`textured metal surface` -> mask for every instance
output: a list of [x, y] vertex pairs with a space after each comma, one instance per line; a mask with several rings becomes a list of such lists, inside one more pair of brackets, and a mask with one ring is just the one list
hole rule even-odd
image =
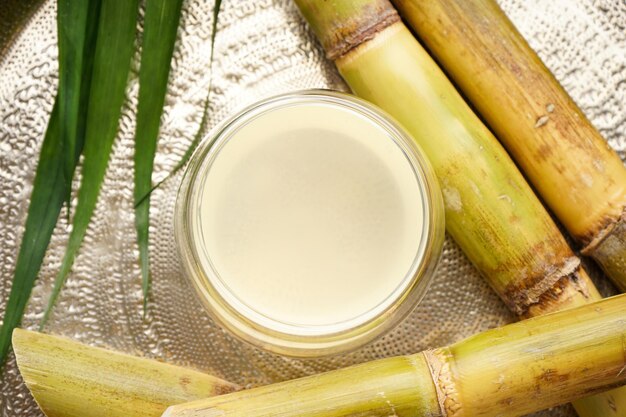
[[[237, 342], [217, 327], [204, 312], [181, 273], [172, 235], [173, 202], [180, 175], [170, 180], [154, 194], [151, 215], [151, 254], [154, 284], [147, 317], [142, 317], [141, 291], [132, 210], [132, 142], [137, 91], [136, 70], [130, 80], [120, 128], [94, 220], [46, 331], [66, 335], [82, 342], [192, 366], [241, 384], [260, 384], [305, 375], [384, 356], [407, 353], [446, 344], [476, 332], [506, 323], [513, 319], [452, 241], [447, 240], [440, 270], [422, 305], [392, 333], [358, 352], [322, 360], [300, 361], [266, 354]], [[0, 2], [0, 21], [13, 19], [0, 33], [0, 150], [0, 318], [4, 312], [39, 150], [56, 87], [57, 66], [56, 59], [55, 1], [48, 0], [31, 15], [36, 0], [16, 11], [13, 1]], [[499, 0], [505, 10], [613, 147], [626, 159], [626, 3], [621, 0]], [[346, 88], [330, 63], [326, 62], [320, 49], [289, 0], [230, 0], [223, 3], [216, 48], [210, 114], [210, 126], [256, 99], [281, 92], [312, 87]], [[189, 0], [185, 4], [155, 169], [154, 180], [160, 180], [175, 165], [198, 127], [209, 76], [211, 1]], [[68, 234], [67, 225], [61, 220], [56, 230], [24, 321], [24, 327], [36, 328], [62, 256]], [[40, 414], [22, 383], [11, 356], [0, 384], [0, 416], [36, 416]], [[538, 414], [542, 416], [573, 416], [570, 406]], [[599, 286], [610, 293], [606, 280], [599, 280]]]

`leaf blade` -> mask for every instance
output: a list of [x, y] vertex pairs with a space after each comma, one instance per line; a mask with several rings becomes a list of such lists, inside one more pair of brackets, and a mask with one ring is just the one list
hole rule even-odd
[[0, 364], [3, 364], [10, 346], [12, 330], [19, 325], [37, 275], [62, 207], [66, 190], [63, 175], [62, 150], [58, 126], [58, 103], [55, 101], [40, 153], [40, 157], [36, 172], [23, 236], [16, 264], [13, 283], [11, 289], [2, 326], [0, 330]]
[[149, 215], [150, 199], [142, 197], [150, 192], [152, 185], [151, 180], [156, 150], [161, 116], [165, 99], [170, 68], [182, 6], [182, 0], [147, 0], [144, 21], [144, 32], [139, 79], [139, 93], [134, 157], [135, 169], [135, 187], [134, 191], [135, 207], [135, 221], [138, 240], [139, 254], [142, 276], [142, 288], [144, 300], [144, 313], [146, 307], [150, 283], [149, 260]]
[[135, 30], [138, 8], [138, 0], [102, 0], [99, 21], [85, 129], [84, 158], [82, 178], [77, 205], [73, 221], [73, 227], [60, 270], [56, 277], [53, 289], [43, 317], [41, 327], [45, 325], [68, 274], [85, 235], [96, 204], [100, 189], [108, 163], [114, 139], [116, 135], [123, 102], [125, 98], [125, 91], [134, 45]]
[[[207, 94], [203, 103], [203, 115], [201, 121], [189, 147], [187, 148], [180, 161], [175, 166], [171, 172], [163, 179], [159, 181], [156, 185], [152, 186], [150, 190], [141, 196], [139, 200], [136, 199], [135, 205], [137, 206], [147, 199], [154, 190], [158, 188], [167, 180], [181, 169], [186, 163], [192, 155], [201, 139], [208, 120], [208, 110], [210, 102], [210, 97], [212, 82], [212, 74], [209, 82]], [[220, 9], [222, 1], [220, 0], [216, 0], [213, 10], [213, 20], [211, 38], [211, 49], [209, 67], [210, 74], [212, 72], [215, 40], [217, 33], [217, 27]]]
[[58, 57], [59, 64], [58, 99], [58, 119], [62, 151], [64, 180], [67, 188], [66, 198], [69, 214], [69, 203], [71, 184], [78, 157], [82, 150], [82, 144], [78, 137], [78, 124], [80, 110], [81, 82], [83, 71], [85, 45], [87, 38], [85, 33], [89, 11], [89, 1], [57, 0], [57, 9]]
[[[0, 330], [0, 368], [4, 362], [9, 349], [12, 331], [20, 323], [29, 298], [35, 283], [55, 226], [64, 203], [68, 200], [71, 192], [71, 177], [68, 182], [67, 174], [69, 170], [73, 175], [82, 147], [84, 133], [83, 110], [86, 106], [88, 95], [88, 88], [93, 60], [93, 47], [95, 40], [100, 0], [89, 0], [84, 21], [76, 23], [79, 32], [81, 24], [85, 39], [81, 45], [82, 60], [80, 90], [78, 96], [78, 115], [76, 123], [75, 149], [74, 158], [68, 158], [67, 146], [64, 142], [62, 129], [60, 93], [56, 96], [40, 152], [23, 235], [16, 263], [11, 291], [7, 302], [3, 324]], [[67, 26], [68, 22], [58, 22], [74, 18], [62, 13], [57, 16], [57, 27]], [[62, 81], [60, 62], [59, 89], [68, 81]], [[59, 61], [65, 55], [60, 44]], [[63, 42], [60, 38], [64, 36], [59, 32], [59, 43]], [[67, 58], [64, 65], [68, 65]]]

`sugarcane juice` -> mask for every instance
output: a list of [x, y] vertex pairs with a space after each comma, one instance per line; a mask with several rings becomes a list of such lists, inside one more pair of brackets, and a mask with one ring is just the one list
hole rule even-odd
[[209, 278], [224, 298], [242, 307], [242, 314], [264, 317], [272, 321], [298, 326], [313, 327], [369, 320], [373, 312], [391, 304], [413, 277], [407, 276], [416, 260], [424, 219], [423, 197], [414, 171], [402, 149], [388, 137], [388, 133], [371, 121], [350, 110], [318, 103], [301, 103], [275, 109], [251, 120], [232, 135], [219, 150], [203, 181], [198, 223], [203, 256], [209, 261], [214, 272]]

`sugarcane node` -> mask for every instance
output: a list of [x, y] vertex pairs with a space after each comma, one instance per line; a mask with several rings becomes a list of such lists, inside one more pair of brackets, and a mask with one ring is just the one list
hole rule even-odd
[[[626, 208], [619, 220], [613, 223], [602, 231], [600, 237], [582, 250], [583, 254], [591, 256], [602, 268], [609, 276], [616, 277], [623, 277], [626, 271]], [[626, 283], [624, 278], [619, 279], [614, 279], [614, 282], [621, 291], [626, 291]]]
[[571, 291], [580, 292], [584, 297], [589, 298], [589, 291], [584, 280], [580, 278], [582, 267], [580, 259], [574, 255], [565, 260], [561, 266], [550, 271], [535, 275], [534, 279], [527, 278], [523, 281], [510, 283], [505, 288], [501, 296], [509, 308], [522, 318], [527, 318], [542, 314], [534, 310], [550, 310], [551, 305], [560, 306], [565, 297], [569, 297]]
[[448, 348], [439, 348], [441, 349], [427, 350], [423, 352], [424, 357], [429, 369], [434, 384], [442, 417], [453, 417], [462, 415], [462, 404], [460, 399], [458, 390], [455, 384], [453, 374], [451, 370], [451, 361], [453, 361], [453, 356]]
[[338, 34], [334, 45], [330, 46], [327, 54], [327, 58], [333, 60], [347, 53], [364, 42], [371, 39], [379, 32], [396, 22], [401, 21], [398, 13], [394, 10], [381, 10], [375, 9], [363, 15], [367, 18], [371, 18], [371, 23], [361, 28], [358, 24], [343, 28], [347, 33], [344, 35]]
[[614, 234], [623, 234], [618, 230], [626, 227], [626, 205], [623, 209], [622, 214], [617, 219], [610, 216], [605, 217], [601, 223], [601, 226], [594, 231], [580, 237], [578, 238], [583, 242], [589, 242], [579, 251], [586, 256], [593, 256], [596, 251], [600, 248], [607, 238]]
[[[374, 1], [364, 1], [358, 13], [354, 13], [353, 9], [360, 6], [349, 4], [347, 8], [350, 12], [344, 19], [337, 19], [334, 15], [326, 17], [325, 11], [329, 8], [325, 5], [318, 6], [315, 2], [306, 3], [306, 8], [301, 6], [301, 11], [307, 20], [319, 23], [319, 26], [311, 23], [311, 27], [322, 44], [328, 59], [335, 60], [366, 41], [375, 37], [376, 34], [396, 22], [400, 21], [400, 16], [388, 0], [376, 0]], [[315, 19], [308, 19], [314, 14], [319, 21]]]

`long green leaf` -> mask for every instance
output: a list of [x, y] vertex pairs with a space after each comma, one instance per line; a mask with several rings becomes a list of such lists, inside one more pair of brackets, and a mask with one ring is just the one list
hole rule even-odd
[[[76, 124], [76, 131], [77, 133], [74, 152], [74, 168], [70, 167], [70, 175], [68, 189], [71, 193], [71, 181], [73, 177], [73, 173], [83, 150], [85, 140], [87, 112], [89, 100], [95, 55], [96, 44], [102, 0], [89, 0], [89, 5], [84, 33], [85, 40], [83, 47], [83, 59], [82, 74], [80, 82], [80, 95], [78, 107], [78, 116]], [[84, 0], [72, 0], [76, 2], [86, 1]]]
[[10, 346], [12, 330], [19, 325], [56, 223], [63, 204], [66, 193], [65, 183], [63, 179], [63, 166], [62, 147], [59, 133], [58, 112], [58, 102], [55, 102], [43, 142], [37, 167], [23, 236], [17, 260], [15, 273], [0, 333], [0, 365], [4, 362]]
[[67, 249], [42, 321], [42, 327], [47, 320], [54, 304], [70, 270], [77, 252], [83, 239], [93, 212], [108, 163], [121, 112], [134, 44], [135, 32], [138, 10], [138, 0], [102, 0], [99, 21], [85, 132], [84, 159], [81, 184], [78, 196], [78, 202]]
[[64, 180], [67, 185], [66, 199], [68, 218], [69, 219], [71, 187], [74, 172], [84, 145], [86, 114], [89, 96], [101, 2], [101, 0], [59, 0], [57, 16], [59, 59], [59, 84], [58, 89], [59, 111], [59, 125], [64, 162]]
[[80, 110], [81, 82], [83, 71], [85, 42], [87, 41], [86, 30], [90, 2], [86, 0], [57, 0], [57, 16], [59, 76], [57, 100], [58, 100], [59, 127], [62, 150], [64, 180], [66, 184], [66, 197], [69, 218], [69, 200], [71, 193], [71, 184], [75, 169], [77, 159], [82, 150], [82, 143], [78, 143], [78, 123]]
[[167, 89], [167, 85], [178, 24], [180, 19], [182, 0], [147, 0], [144, 18], [144, 28], [140, 70], [139, 75], [139, 91], [134, 159], [135, 167], [135, 210], [140, 262], [142, 274], [142, 287], [144, 298], [144, 312], [146, 307], [150, 283], [149, 258], [149, 198], [143, 199], [144, 195], [148, 194], [152, 187], [151, 179], [158, 138], [160, 119]]
[[[90, 0], [83, 20], [75, 24], [82, 26], [81, 52], [83, 56], [79, 58], [75, 57], [76, 48], [71, 48], [71, 53], [59, 45], [59, 58], [60, 63], [59, 88], [68, 81], [63, 81], [62, 71], [72, 72], [76, 70], [70, 67], [71, 59], [80, 59], [82, 63], [77, 107], [78, 115], [76, 123], [75, 148], [73, 157], [68, 160], [65, 141], [62, 131], [61, 108], [61, 93], [58, 94], [51, 114], [42, 146], [30, 200], [25, 229], [18, 256], [11, 290], [0, 334], [0, 367], [3, 363], [10, 345], [12, 330], [19, 325], [36, 279], [53, 231], [64, 202], [71, 194], [71, 180], [66, 177], [65, 169], [73, 174], [84, 142], [84, 110], [87, 106], [98, 19], [100, 0]], [[57, 18], [57, 25], [67, 29], [74, 17], [68, 13], [58, 13]], [[70, 35], [59, 34], [59, 44], [70, 42], [74, 42], [74, 37], [78, 37], [81, 27], [71, 29], [76, 32]], [[67, 54], [73, 58], [61, 58]], [[66, 94], [65, 100], [71, 101]], [[76, 0], [79, 4], [85, 0]], [[76, 78], [71, 74], [70, 79]], [[60, 40], [65, 36], [65, 41]]]
[[210, 102], [210, 97], [212, 81], [212, 71], [215, 41], [217, 33], [217, 27], [219, 14], [222, 1], [220, 0], [216, 0], [213, 10], [213, 20], [211, 38], [211, 47], [209, 67], [209, 72], [211, 76], [207, 90], [207, 94], [203, 103], [202, 118], [200, 124], [192, 141], [181, 159], [167, 176], [152, 187], [149, 191], [145, 193], [137, 200], [137, 195], [135, 196], [136, 206], [142, 204], [154, 190], [161, 186], [165, 181], [181, 169], [191, 157], [201, 138], [208, 121], [208, 109]]

